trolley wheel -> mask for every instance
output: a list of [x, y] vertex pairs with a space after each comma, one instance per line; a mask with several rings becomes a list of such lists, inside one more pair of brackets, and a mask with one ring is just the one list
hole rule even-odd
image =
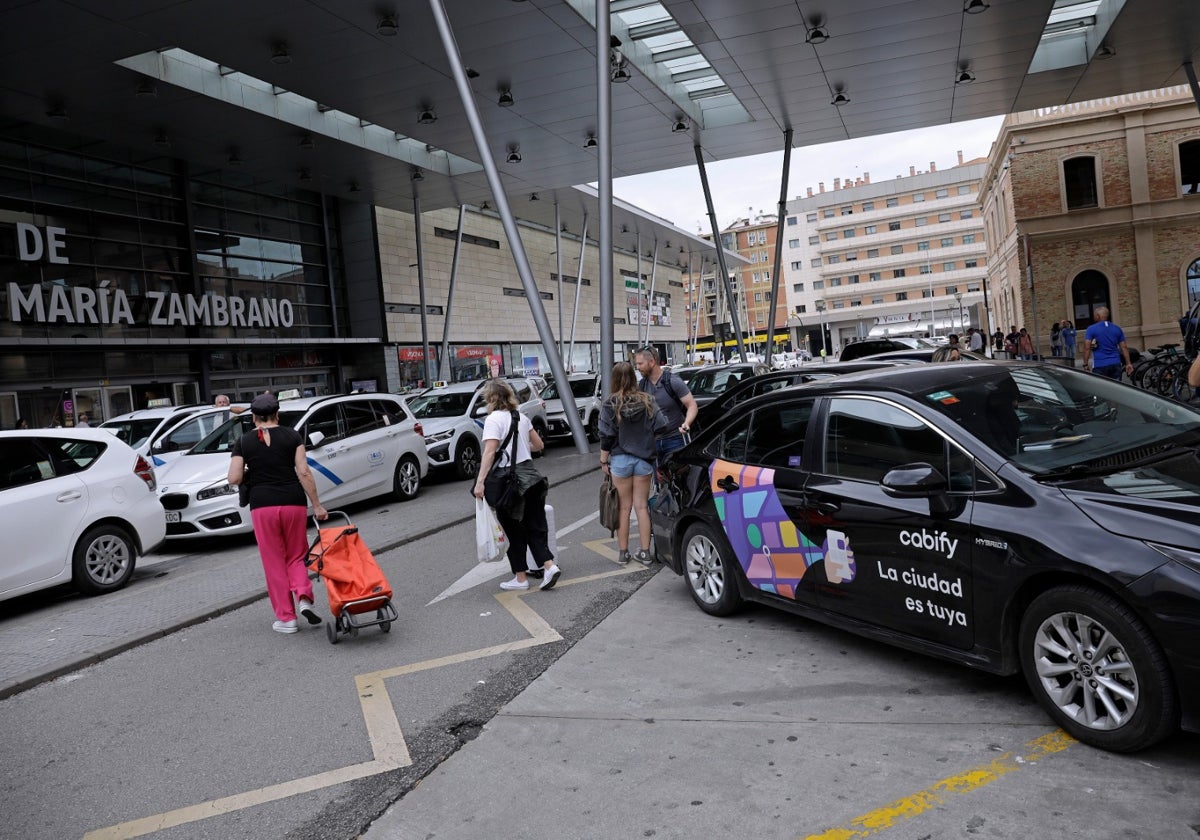
[[325, 627], [326, 633], [329, 643], [336, 645], [338, 642], [338, 631], [336, 627], [336, 621], [326, 622]]
[[379, 609], [377, 612], [377, 618], [380, 622], [380, 627], [382, 632], [386, 633], [390, 632], [391, 626], [391, 620], [385, 620], [386, 616], [385, 610]]
[[347, 618], [348, 632], [352, 638], [357, 638], [359, 631], [359, 627]]

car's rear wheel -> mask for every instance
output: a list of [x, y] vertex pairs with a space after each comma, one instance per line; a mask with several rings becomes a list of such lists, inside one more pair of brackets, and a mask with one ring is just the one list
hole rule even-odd
[[84, 534], [76, 545], [72, 558], [73, 584], [79, 590], [87, 594], [101, 594], [119, 589], [127, 584], [133, 573], [136, 562], [136, 545], [125, 529], [115, 525], [106, 524], [93, 527]]
[[401, 501], [409, 500], [416, 497], [419, 493], [421, 481], [419, 464], [412, 455], [404, 455], [397, 464], [394, 481], [394, 495]]
[[1022, 616], [1019, 639], [1021, 667], [1034, 694], [1056, 722], [1076, 739], [1102, 749], [1119, 752], [1131, 752], [1149, 747], [1176, 729], [1179, 711], [1167, 660], [1149, 630], [1126, 605], [1109, 595], [1085, 586], [1065, 586], [1052, 589], [1037, 597]]
[[697, 605], [708, 614], [719, 616], [729, 615], [741, 607], [742, 602], [734, 572], [736, 562], [722, 553], [721, 543], [708, 525], [697, 522], [688, 527], [683, 540], [684, 575], [688, 583], [689, 591]]
[[478, 443], [472, 438], [467, 437], [460, 440], [455, 460], [455, 471], [458, 478], [463, 479], [473, 478], [477, 475], [480, 465], [480, 451]]
[[[537, 432], [538, 436], [545, 442], [547, 440], [548, 432], [545, 422], [544, 422], [539, 419], [532, 422], [533, 429]], [[546, 453], [544, 448], [540, 451], [531, 453], [532, 457], [536, 458], [541, 457]]]

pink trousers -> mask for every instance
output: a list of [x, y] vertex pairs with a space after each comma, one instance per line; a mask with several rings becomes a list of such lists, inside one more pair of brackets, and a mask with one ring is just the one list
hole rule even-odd
[[313, 601], [313, 588], [304, 561], [308, 552], [307, 511], [303, 506], [289, 505], [256, 508], [251, 511], [252, 519], [266, 581], [268, 595], [277, 619], [285, 621], [297, 618], [292, 596]]

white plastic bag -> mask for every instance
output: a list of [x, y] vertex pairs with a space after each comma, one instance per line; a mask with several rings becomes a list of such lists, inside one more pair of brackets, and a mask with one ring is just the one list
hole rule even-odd
[[477, 559], [481, 562], [490, 562], [497, 561], [504, 557], [507, 547], [507, 539], [493, 511], [484, 500], [476, 498], [476, 527]]

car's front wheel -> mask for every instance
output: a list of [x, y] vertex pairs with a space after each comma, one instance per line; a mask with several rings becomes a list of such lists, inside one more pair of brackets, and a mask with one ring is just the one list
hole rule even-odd
[[[547, 428], [545, 423], [539, 419], [532, 422], [533, 429], [535, 430], [544, 443], [547, 440], [548, 434]], [[531, 453], [532, 457], [537, 458], [541, 457], [546, 453], [544, 448], [540, 451]]]
[[476, 477], [480, 466], [480, 451], [478, 443], [471, 437], [461, 438], [455, 460], [455, 471], [458, 478], [465, 479]]
[[126, 530], [115, 525], [106, 524], [90, 528], [78, 542], [73, 553], [73, 584], [79, 590], [87, 594], [101, 594], [119, 589], [127, 584], [133, 573], [136, 561], [136, 545]]
[[741, 607], [742, 601], [733, 569], [737, 562], [722, 553], [721, 543], [708, 525], [698, 522], [691, 525], [685, 533], [682, 545], [684, 572], [692, 597], [701, 610], [712, 615], [723, 616], [731, 614]]
[[1172, 732], [1178, 725], [1179, 710], [1167, 660], [1149, 630], [1126, 605], [1106, 594], [1082, 585], [1056, 587], [1037, 597], [1022, 616], [1019, 639], [1021, 665], [1030, 688], [1055, 721], [1076, 739], [1104, 750], [1130, 752], [1149, 747]]
[[404, 455], [397, 464], [394, 480], [394, 487], [393, 492], [397, 499], [404, 501], [414, 498], [418, 495], [421, 482], [420, 469], [417, 460], [411, 455]]
[[586, 437], [589, 442], [594, 443], [599, 441], [598, 420], [598, 412], [593, 412], [587, 421], [585, 428]]

